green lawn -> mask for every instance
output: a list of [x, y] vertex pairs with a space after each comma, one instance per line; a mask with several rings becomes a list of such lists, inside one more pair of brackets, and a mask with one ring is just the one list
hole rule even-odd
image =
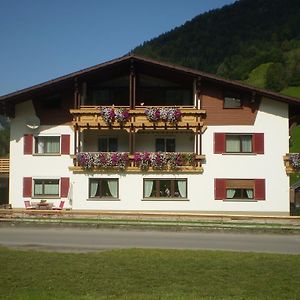
[[82, 300], [103, 299], [263, 299], [300, 299], [300, 255], [285, 255], [227, 252], [207, 251], [155, 250], [132, 249], [128, 250], [115, 250], [96, 253], [82, 254], [56, 253], [10, 250], [0, 247], [0, 264], [1, 268], [0, 283], [0, 298], [17, 300], [24, 299], [32, 300], [51, 299]]

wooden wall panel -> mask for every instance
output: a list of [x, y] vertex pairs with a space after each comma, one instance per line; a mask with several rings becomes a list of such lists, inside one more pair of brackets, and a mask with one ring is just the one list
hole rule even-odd
[[253, 125], [255, 121], [256, 116], [259, 105], [259, 101], [251, 102], [251, 94], [246, 94], [242, 95], [243, 103], [243, 107], [234, 109], [223, 109], [223, 96], [225, 88], [214, 86], [210, 86], [206, 86], [202, 89], [201, 102], [201, 108], [207, 111], [206, 112], [205, 125]]
[[61, 96], [61, 106], [58, 108], [45, 108], [43, 104], [44, 99], [51, 94], [42, 95], [38, 97], [36, 97], [33, 101], [37, 116], [41, 119], [41, 125], [60, 125], [67, 124], [72, 122], [73, 118], [69, 111], [74, 105], [74, 94], [73, 90], [66, 89], [66, 90], [60, 92]]

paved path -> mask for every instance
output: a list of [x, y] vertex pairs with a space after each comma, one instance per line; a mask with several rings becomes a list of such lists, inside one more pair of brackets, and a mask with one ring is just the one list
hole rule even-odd
[[226, 250], [241, 251], [268, 252], [279, 253], [300, 254], [300, 235], [255, 234], [245, 233], [239, 233], [175, 232], [157, 231], [106, 229], [53, 228], [4, 227], [0, 227], [0, 245], [14, 247], [20, 247], [58, 251], [68, 251], [77, 252], [94, 251], [117, 248], [145, 248], [200, 249]]

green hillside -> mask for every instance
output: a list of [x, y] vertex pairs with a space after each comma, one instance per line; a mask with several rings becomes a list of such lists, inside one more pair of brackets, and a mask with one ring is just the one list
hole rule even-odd
[[226, 78], [244, 81], [255, 86], [267, 88], [278, 92], [291, 86], [300, 86], [300, 5], [299, 0], [240, 0], [231, 5], [200, 15], [182, 25], [147, 42], [135, 48], [133, 52], [144, 56], [190, 67], [217, 74]]

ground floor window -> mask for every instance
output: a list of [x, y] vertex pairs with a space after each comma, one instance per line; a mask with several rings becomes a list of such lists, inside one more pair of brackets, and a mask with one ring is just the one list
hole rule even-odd
[[59, 196], [59, 179], [35, 179], [33, 180], [34, 186], [34, 196], [37, 197], [55, 197]]
[[114, 178], [113, 179], [103, 178], [93, 178], [89, 179], [89, 198], [118, 198], [118, 189], [119, 184], [118, 179]]
[[144, 198], [186, 198], [187, 196], [187, 179], [144, 179], [144, 189], [143, 195], [144, 193]]
[[215, 200], [235, 200], [237, 201], [242, 200], [265, 200], [265, 179], [221, 179], [217, 178], [215, 181]]

